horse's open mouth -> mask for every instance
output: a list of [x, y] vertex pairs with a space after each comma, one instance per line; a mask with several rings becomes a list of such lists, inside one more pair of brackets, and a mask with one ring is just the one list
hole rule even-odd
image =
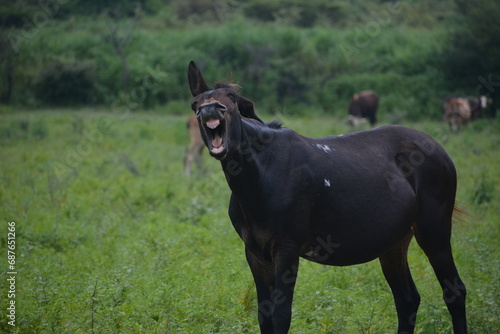
[[225, 133], [225, 126], [224, 121], [225, 120], [211, 117], [205, 121], [205, 128], [209, 145], [209, 149], [211, 154], [215, 157], [225, 154], [225, 147], [223, 138]]

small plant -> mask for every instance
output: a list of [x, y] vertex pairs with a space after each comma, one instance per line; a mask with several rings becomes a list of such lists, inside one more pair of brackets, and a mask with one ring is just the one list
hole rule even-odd
[[[46, 138], [48, 133], [47, 128], [46, 122], [41, 118], [32, 124], [31, 134], [34, 138], [38, 139], [42, 139]], [[27, 127], [26, 126], [26, 130], [23, 131], [27, 131]]]
[[236, 300], [239, 302], [243, 305], [244, 309], [248, 312], [252, 311], [257, 299], [254, 285], [253, 281], [249, 281], [246, 286], [242, 289], [240, 297]]
[[481, 179], [476, 184], [474, 187], [471, 198], [472, 202], [477, 205], [480, 205], [484, 203], [490, 203], [494, 196], [494, 183], [487, 179], [485, 175], [482, 175]]

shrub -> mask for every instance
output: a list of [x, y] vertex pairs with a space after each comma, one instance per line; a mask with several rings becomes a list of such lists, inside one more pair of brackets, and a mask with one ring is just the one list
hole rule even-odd
[[96, 102], [94, 96], [95, 88], [94, 75], [95, 71], [94, 66], [91, 62], [77, 62], [67, 63], [56, 61], [45, 68], [41, 74], [38, 83], [38, 97], [46, 103], [60, 105], [79, 104]]
[[25, 23], [22, 18], [32, 17], [34, 12], [36, 8], [22, 4], [17, 4], [17, 3], [10, 6], [3, 6], [3, 4], [0, 8], [0, 26], [4, 28], [18, 27], [19, 28], [26, 24]]
[[494, 196], [494, 184], [491, 180], [487, 179], [485, 175], [482, 175], [481, 179], [477, 181], [474, 187], [473, 191], [471, 195], [471, 199], [474, 204], [479, 205], [483, 204], [490, 203]]
[[314, 26], [317, 22], [328, 23], [335, 25], [341, 25], [346, 14], [344, 8], [341, 4], [334, 2], [325, 2], [320, 0], [304, 1], [291, 0], [283, 1], [258, 0], [245, 3], [243, 10], [244, 16], [264, 22], [278, 22], [308, 28]]

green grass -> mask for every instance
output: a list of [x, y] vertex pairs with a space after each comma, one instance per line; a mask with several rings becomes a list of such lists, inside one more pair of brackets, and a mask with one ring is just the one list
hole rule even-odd
[[[243, 246], [226, 216], [229, 192], [218, 163], [205, 156], [206, 173], [203, 177], [185, 178], [182, 169], [182, 159], [186, 145], [185, 116], [165, 116], [157, 114], [125, 114], [85, 110], [77, 111], [47, 111], [0, 114], [0, 196], [2, 276], [7, 272], [7, 221], [16, 221], [16, 303], [17, 309], [16, 328], [9, 326], [5, 316], [8, 300], [6, 278], [0, 280], [2, 289], [0, 331], [21, 333], [258, 333], [253, 282], [243, 254]], [[499, 235], [500, 123], [496, 120], [481, 120], [468, 126], [459, 134], [450, 134], [444, 124], [430, 121], [406, 124], [427, 131], [440, 141], [456, 163], [459, 176], [458, 202], [471, 214], [466, 223], [456, 222], [453, 237], [454, 253], [460, 273], [468, 288], [468, 314], [471, 333], [500, 333]], [[396, 328], [396, 316], [390, 292], [377, 261], [345, 268], [328, 267], [302, 261], [295, 297], [291, 333], [394, 333]], [[451, 325], [439, 287], [425, 256], [413, 241], [408, 261], [422, 298], [417, 321], [417, 333], [451, 333]], [[310, 137], [349, 132], [345, 118], [333, 118], [318, 114], [313, 117], [292, 118], [281, 115], [287, 126]]]

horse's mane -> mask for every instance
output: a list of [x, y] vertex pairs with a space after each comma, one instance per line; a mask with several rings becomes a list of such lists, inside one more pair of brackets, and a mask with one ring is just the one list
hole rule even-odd
[[[237, 84], [229, 82], [216, 82], [214, 85], [214, 89], [224, 88], [231, 89], [237, 92], [241, 89], [241, 86]], [[272, 121], [263, 123], [265, 126], [272, 129], [281, 129], [283, 124], [280, 122], [276, 120], [272, 120]]]
[[265, 123], [267, 127], [268, 127], [272, 129], [281, 129], [283, 125], [284, 124], [277, 120], [273, 120], [269, 122], [267, 122]]
[[231, 89], [237, 92], [238, 92], [241, 87], [237, 84], [228, 82], [216, 82], [214, 85], [214, 89], [225, 88]]

